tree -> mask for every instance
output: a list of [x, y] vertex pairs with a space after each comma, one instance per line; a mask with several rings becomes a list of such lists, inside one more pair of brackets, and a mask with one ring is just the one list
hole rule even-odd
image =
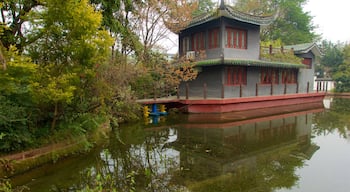
[[37, 89], [39, 91], [33, 91], [33, 96], [38, 105], [42, 105], [40, 97], [48, 105], [44, 108], [51, 108], [50, 112], [52, 115], [45, 118], [52, 118], [51, 130], [55, 130], [56, 120], [65, 115], [69, 115], [66, 108], [69, 107], [71, 113], [88, 113], [99, 101], [94, 94], [97, 88], [95, 79], [96, 73], [96, 66], [101, 63], [104, 63], [109, 56], [109, 49], [112, 44], [112, 41], [107, 31], [101, 29], [101, 24], [102, 18], [101, 14], [95, 11], [93, 6], [89, 5], [88, 0], [77, 1], [73, 0], [62, 1], [56, 0], [47, 0], [45, 9], [39, 11], [37, 17], [42, 19], [37, 20], [33, 33], [39, 37], [36, 42], [28, 47], [28, 51], [34, 61], [40, 65], [42, 75], [37, 78], [38, 83], [33, 85], [33, 90]]
[[260, 1], [254, 0], [237, 0], [239, 1], [235, 4], [235, 8], [243, 12], [248, 13], [253, 15], [264, 16], [276, 14], [277, 2], [278, 1], [264, 0], [258, 0]]
[[339, 67], [344, 61], [343, 52], [342, 53], [342, 48], [344, 45], [339, 44], [335, 44], [329, 41], [324, 40], [322, 43], [321, 48], [322, 46], [322, 51], [324, 54], [321, 58], [320, 62], [320, 66], [317, 70], [316, 72], [318, 72], [320, 77], [324, 77], [325, 73], [328, 77], [330, 76], [337, 71], [338, 71]]
[[243, 0], [239, 0], [236, 6], [240, 10], [251, 14], [263, 16], [276, 14], [276, 18], [274, 22], [268, 26], [261, 29], [261, 41], [267, 41], [281, 39], [284, 44], [287, 45], [312, 42], [318, 40], [319, 36], [313, 31], [315, 28], [312, 23], [312, 18], [309, 13], [303, 11], [302, 7], [306, 0], [297, 0], [293, 1], [287, 0], [249, 0], [247, 1]]
[[342, 64], [340, 64], [336, 72], [334, 73], [333, 78], [336, 83], [337, 81], [336, 90], [336, 91], [343, 92], [350, 92], [350, 45], [346, 45], [343, 50], [343, 56], [344, 60]]
[[74, 92], [76, 89], [72, 82], [76, 74], [72, 73], [65, 73], [61, 75], [52, 75], [55, 74], [50, 71], [54, 69], [54, 67], [49, 65], [42, 67], [38, 72], [40, 73], [37, 77], [38, 82], [32, 83], [30, 87], [32, 92], [33, 98], [35, 102], [41, 105], [44, 104], [53, 105], [54, 107], [52, 118], [51, 127], [51, 132], [53, 132], [56, 126], [56, 123], [61, 114], [59, 112], [59, 107], [63, 107], [67, 104], [71, 103], [74, 97]]
[[43, 6], [42, 1], [38, 0], [25, 0], [21, 1], [13, 0], [4, 0], [0, 5], [1, 18], [0, 22], [4, 30], [0, 34], [0, 38], [3, 45], [8, 50], [11, 45], [15, 45], [18, 51], [22, 52], [24, 47], [29, 44], [34, 40], [29, 38], [26, 33], [31, 30], [26, 30], [26, 24], [29, 20], [30, 15], [32, 11], [38, 7]]
[[134, 15], [138, 15], [138, 13], [135, 9], [135, 5], [136, 6], [142, 2], [139, 0], [134, 1], [128, 0], [89, 0], [95, 7], [99, 11], [101, 11], [103, 17], [102, 20], [102, 25], [108, 30], [110, 34], [114, 39], [114, 43], [112, 46], [112, 59], [117, 59], [119, 53], [124, 59], [124, 65], [126, 61], [126, 56], [132, 53], [138, 54], [142, 46], [137, 35], [135, 34], [134, 27], [134, 23], [130, 22], [130, 21]]
[[209, 0], [198, 0], [198, 7], [193, 13], [192, 12], [193, 16], [197, 16], [202, 14], [210, 12], [214, 10], [215, 4], [213, 1]]
[[0, 46], [0, 50], [3, 49], [3, 56], [7, 63], [6, 70], [0, 70], [0, 136], [0, 151], [11, 151], [21, 149], [30, 146], [34, 138], [34, 133], [36, 129], [35, 124], [38, 112], [33, 104], [31, 100], [30, 84], [34, 81], [34, 78], [37, 73], [37, 65], [31, 62], [30, 58], [19, 55], [15, 46], [10, 46], [8, 51]]
[[304, 43], [312, 42], [318, 40], [318, 34], [317, 36], [313, 30], [316, 28], [312, 25], [312, 18], [308, 13], [303, 11], [302, 6], [307, 0], [297, 0], [293, 1], [287, 0], [277, 0], [276, 3], [278, 6], [277, 18], [272, 24], [262, 29], [261, 36], [262, 41], [281, 39], [284, 44], [289, 45]]
[[179, 0], [177, 1], [169, 1], [163, 0], [165, 8], [167, 11], [163, 18], [165, 26], [174, 33], [178, 33], [179, 31], [183, 29], [189, 24], [193, 17], [193, 10], [197, 10], [198, 6], [198, 1]]

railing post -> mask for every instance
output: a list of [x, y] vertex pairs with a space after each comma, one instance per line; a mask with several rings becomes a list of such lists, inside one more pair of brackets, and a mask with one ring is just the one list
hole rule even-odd
[[309, 93], [309, 87], [310, 83], [308, 81], [307, 83], [307, 93]]
[[318, 94], [319, 90], [319, 82], [317, 82], [316, 85], [316, 91]]
[[242, 97], [242, 84], [240, 84], [240, 97]]
[[271, 81], [270, 94], [271, 95], [273, 95], [273, 83]]
[[296, 93], [299, 93], [299, 83], [297, 81], [296, 86]]
[[225, 98], [225, 94], [224, 96], [225, 92], [225, 88], [223, 83], [222, 85], [221, 90], [221, 97], [222, 99]]
[[256, 96], [258, 96], [258, 83], [256, 83]]
[[269, 54], [272, 54], [272, 45], [270, 43], [269, 48]]
[[328, 82], [326, 82], [326, 88], [325, 90], [327, 93], [328, 89]]
[[323, 80], [323, 91], [325, 91], [325, 82]]
[[207, 85], [208, 84], [204, 83], [203, 88], [203, 95], [204, 99], [207, 99]]
[[287, 83], [285, 83], [284, 86], [284, 94], [288, 93], [287, 92]]
[[190, 84], [186, 83], [186, 100], [190, 99], [189, 98], [189, 85]]

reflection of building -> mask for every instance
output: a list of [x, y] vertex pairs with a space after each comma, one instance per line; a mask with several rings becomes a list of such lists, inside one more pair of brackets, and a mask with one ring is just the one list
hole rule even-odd
[[[251, 189], [260, 187], [260, 181], [262, 182], [270, 177], [277, 181], [285, 178], [278, 176], [283, 173], [295, 182], [297, 179], [294, 174], [294, 169], [302, 164], [303, 159], [309, 159], [318, 147], [310, 143], [312, 119], [312, 112], [324, 110], [322, 106], [308, 106], [310, 110], [302, 111], [291, 111], [281, 114], [272, 111], [273, 115], [264, 117], [257, 115], [252, 119], [244, 113], [238, 114], [240, 120], [231, 122], [229, 121], [229, 117], [235, 117], [235, 114], [218, 115], [217, 118], [209, 119], [204, 115], [202, 120], [198, 114], [193, 118], [189, 115], [189, 122], [183, 125], [179, 126], [178, 134], [178, 138], [174, 145], [180, 152], [180, 162], [182, 170], [180, 174], [189, 184], [189, 188], [198, 189], [205, 186], [212, 185], [216, 182], [220, 182], [223, 187], [230, 184], [226, 190], [239, 185], [244, 188]], [[222, 182], [228, 178], [232, 181], [230, 183]], [[269, 187], [284, 187], [283, 185], [279, 186], [272, 185]], [[233, 186], [232, 182], [237, 182]], [[246, 180], [249, 176], [249, 182]]]

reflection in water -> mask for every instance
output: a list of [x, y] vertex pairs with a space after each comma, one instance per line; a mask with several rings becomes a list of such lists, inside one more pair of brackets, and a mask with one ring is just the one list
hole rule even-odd
[[[188, 124], [183, 127], [179, 128], [178, 140], [174, 144], [175, 148], [180, 150], [180, 160], [182, 171], [177, 172], [176, 183], [180, 183], [188, 188], [192, 191], [272, 191], [281, 187], [289, 188], [296, 184], [298, 178], [294, 173], [295, 169], [302, 166], [305, 158], [309, 159], [318, 147], [310, 143], [312, 119], [312, 114], [306, 111], [295, 115], [295, 113], [261, 118], [257, 121], [244, 121], [248, 123], [235, 122], [220, 124]], [[221, 128], [215, 128], [216, 125]]]
[[333, 106], [329, 109], [328, 110], [321, 113], [316, 114], [315, 121], [313, 129], [315, 135], [325, 135], [331, 133], [337, 132], [344, 138], [350, 138], [350, 123], [349, 119], [350, 111], [350, 99], [346, 99], [340, 98], [334, 99], [330, 98], [329, 101], [332, 101], [330, 105]]
[[[323, 111], [322, 105], [313, 104], [300, 107], [294, 106], [276, 109], [270, 109], [211, 115], [186, 115], [173, 118], [178, 123], [171, 123], [167, 125], [163, 121], [154, 126], [150, 124], [145, 126], [142, 122], [138, 124], [126, 125], [120, 129], [113, 132], [107, 145], [83, 158], [67, 163], [63, 161], [51, 167], [52, 170], [41, 169], [46, 171], [46, 175], [41, 178], [35, 173], [27, 174], [25, 178], [39, 177], [27, 184], [34, 191], [73, 191], [102, 186], [104, 190], [113, 189], [120, 191], [273, 191], [280, 188], [290, 188], [295, 185], [299, 178], [295, 173], [296, 169], [303, 166], [305, 159], [310, 159], [318, 147], [310, 142], [314, 111]], [[25, 183], [23, 177], [15, 179], [19, 184]], [[168, 123], [173, 120], [169, 119]]]

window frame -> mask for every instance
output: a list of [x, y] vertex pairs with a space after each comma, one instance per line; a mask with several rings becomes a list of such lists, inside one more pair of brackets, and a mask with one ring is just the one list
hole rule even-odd
[[211, 49], [219, 48], [220, 44], [220, 28], [213, 28], [209, 30], [208, 35], [208, 48]]
[[190, 38], [189, 36], [185, 36], [182, 38], [182, 42], [181, 49], [183, 54], [186, 54], [189, 50], [190, 52]]
[[236, 28], [230, 27], [226, 27], [225, 32], [225, 47], [228, 48], [243, 49], [247, 49], [247, 30]]
[[191, 44], [192, 46], [192, 50], [195, 51], [205, 50], [206, 46], [205, 32], [199, 32], [192, 35], [192, 40]]
[[308, 69], [311, 69], [312, 67], [312, 58], [303, 58], [302, 63], [307, 66]]
[[284, 69], [281, 71], [282, 81], [281, 79], [282, 84], [295, 84], [297, 83], [298, 75], [298, 71], [294, 69]]
[[279, 84], [279, 70], [274, 68], [261, 68], [260, 73], [260, 84]]
[[243, 66], [230, 66], [225, 68], [226, 76], [226, 80], [225, 85], [230, 86], [236, 86], [243, 85], [247, 85], [247, 67]]

